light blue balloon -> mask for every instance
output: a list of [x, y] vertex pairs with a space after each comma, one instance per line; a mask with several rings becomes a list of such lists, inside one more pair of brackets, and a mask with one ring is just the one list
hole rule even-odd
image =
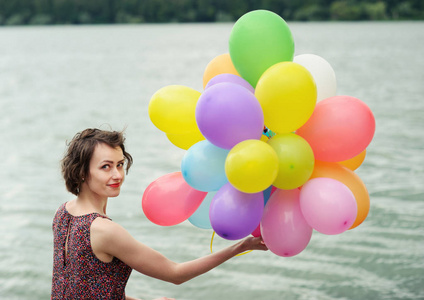
[[196, 190], [207, 192], [219, 190], [222, 186], [228, 182], [225, 173], [225, 160], [230, 150], [220, 148], [205, 140], [197, 143], [188, 149], [182, 160], [181, 167], [181, 171], [184, 178], [187, 183]]
[[191, 217], [188, 218], [189, 222], [195, 226], [202, 229], [212, 229], [212, 226], [210, 222], [209, 215], [209, 210], [211, 202], [216, 192], [209, 192], [204, 199], [202, 203]]

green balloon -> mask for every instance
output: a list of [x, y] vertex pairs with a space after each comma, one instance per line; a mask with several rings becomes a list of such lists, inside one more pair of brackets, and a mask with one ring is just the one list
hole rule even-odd
[[255, 87], [260, 77], [268, 68], [277, 63], [285, 61], [292, 61], [294, 53], [294, 41], [290, 30], [286, 22], [278, 15], [270, 11], [264, 10], [256, 10], [245, 14], [237, 20], [232, 29], [229, 40], [229, 50], [232, 62], [240, 75], [254, 87]]

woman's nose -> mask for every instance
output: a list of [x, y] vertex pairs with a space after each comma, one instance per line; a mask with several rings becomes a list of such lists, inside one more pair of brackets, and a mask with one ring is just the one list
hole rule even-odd
[[112, 177], [115, 179], [122, 179], [124, 176], [124, 172], [121, 170], [117, 168], [114, 168], [113, 171]]

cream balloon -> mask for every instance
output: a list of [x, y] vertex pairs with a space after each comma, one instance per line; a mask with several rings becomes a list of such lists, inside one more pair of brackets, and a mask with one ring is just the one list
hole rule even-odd
[[294, 57], [293, 62], [297, 63], [301, 65], [307, 69], [311, 74], [315, 81], [317, 89], [317, 102], [324, 99], [335, 96], [337, 91], [337, 87], [336, 76], [334, 71], [330, 64], [323, 58], [317, 55], [313, 54], [302, 54]]

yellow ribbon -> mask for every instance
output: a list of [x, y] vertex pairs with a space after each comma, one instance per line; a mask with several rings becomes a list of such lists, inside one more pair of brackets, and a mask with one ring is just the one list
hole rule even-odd
[[[214, 230], [211, 238], [210, 246], [210, 250], [212, 254], [213, 252], [213, 242], [215, 234], [215, 232]], [[254, 250], [250, 250], [243, 252], [236, 255], [234, 256], [239, 256], [244, 255], [253, 251]]]

